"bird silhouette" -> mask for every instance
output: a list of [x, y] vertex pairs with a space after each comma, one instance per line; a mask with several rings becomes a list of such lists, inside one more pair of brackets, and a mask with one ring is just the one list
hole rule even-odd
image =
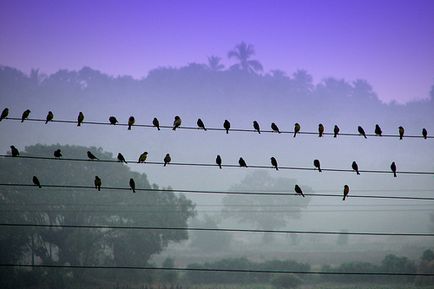
[[164, 159], [164, 166], [165, 166], [171, 162], [171, 157], [169, 153], [167, 153]]
[[55, 158], [60, 159], [62, 156], [62, 154], [60, 149], [58, 149], [53, 152], [55, 153], [53, 153]]
[[112, 125], [116, 125], [118, 122], [118, 121], [115, 116], [110, 116], [109, 119], [110, 124]]
[[277, 125], [273, 122], [271, 125], [272, 131], [275, 132], [280, 133], [280, 131]]
[[320, 165], [320, 161], [317, 159], [316, 158], [313, 162], [315, 168], [317, 168], [319, 172], [322, 172]]
[[82, 122], [83, 124], [84, 118], [84, 114], [81, 112], [79, 112], [79, 114], [77, 118], [77, 126], [81, 126]]
[[260, 133], [260, 128], [259, 124], [256, 120], [254, 121], [253, 122], [253, 127], [260, 135], [261, 131]]
[[395, 162], [392, 162], [391, 166], [390, 167], [394, 175], [394, 177], [397, 177], [396, 170], [397, 170]]
[[322, 137], [324, 132], [324, 128], [323, 124], [320, 123], [318, 127], [319, 137]]
[[98, 158], [89, 151], [87, 151], [87, 155], [90, 160], [98, 160]]
[[26, 120], [29, 116], [31, 112], [28, 108], [27, 110], [24, 111], [22, 115], [21, 122], [25, 122], [23, 121]]
[[242, 157], [240, 157], [239, 162], [240, 167], [246, 167], [247, 169], [247, 164], [246, 163]]
[[367, 138], [366, 134], [364, 130], [361, 126], [358, 126], [358, 130], [359, 134], [363, 136], [365, 138]]
[[277, 161], [275, 157], [272, 157], [270, 158], [272, 166], [277, 170], [278, 170], [278, 166]]
[[382, 131], [379, 125], [377, 123], [375, 126], [375, 134], [378, 136], [382, 136]]
[[295, 192], [300, 195], [304, 197], [306, 196], [304, 195], [301, 188], [296, 184], [294, 188]]
[[344, 202], [347, 196], [348, 196], [349, 190], [350, 190], [348, 185], [344, 185], [343, 196], [343, 200]]
[[181, 124], [182, 122], [180, 117], [179, 116], [175, 116], [173, 124], [173, 130], [177, 130], [175, 129], [178, 128]]
[[230, 122], [227, 120], [225, 120], [223, 126], [226, 131], [226, 134], [228, 134], [230, 127]]
[[299, 123], [295, 123], [294, 128], [294, 137], [296, 137], [296, 134], [300, 132], [301, 127]]
[[99, 191], [101, 190], [102, 182], [102, 180], [97, 176], [95, 176], [94, 184], [96, 189]]
[[118, 153], [117, 158], [119, 162], [127, 164], [127, 162], [124, 157], [121, 153]]
[[135, 182], [133, 178], [130, 178], [129, 183], [129, 185], [131, 189], [133, 192], [133, 193], [137, 192], [135, 190], [136, 187]]
[[8, 108], [4, 108], [4, 110], [2, 112], [0, 117], [0, 121], [6, 118], [7, 118], [7, 117], [9, 113], [9, 109]]
[[128, 130], [131, 130], [131, 128], [134, 124], [135, 123], [135, 119], [134, 116], [130, 116], [128, 120]]
[[206, 131], [207, 130], [203, 122], [200, 118], [198, 118], [197, 123], [198, 128], [200, 128]]
[[338, 126], [336, 124], [334, 127], [334, 138], [336, 138], [339, 133], [340, 130]]
[[218, 165], [221, 170], [222, 168], [222, 160], [220, 156], [221, 155], [217, 155], [216, 160], [216, 164]]
[[46, 117], [46, 121], [45, 124], [49, 123], [48, 122], [53, 120], [54, 116], [55, 115], [51, 112], [53, 111], [49, 111]]
[[35, 176], [33, 176], [32, 180], [34, 185], [39, 187], [40, 189], [41, 187], [41, 185], [39, 179]]
[[399, 134], [400, 140], [402, 140], [404, 135], [404, 128], [401, 126], [399, 126]]
[[355, 172], [356, 170], [357, 175], [360, 175], [358, 165], [355, 160], [354, 162], [353, 160], [352, 164], [352, 168]]
[[16, 157], [19, 156], [19, 152], [17, 148], [15, 146], [11, 145], [10, 147], [11, 149], [11, 153], [12, 157]]
[[148, 152], [145, 151], [145, 152], [140, 155], [138, 161], [138, 163], [142, 163], [146, 162], [147, 157], [148, 153]]
[[424, 139], [427, 139], [427, 131], [424, 127], [422, 130], [422, 135]]
[[160, 130], [160, 126], [159, 121], [156, 117], [154, 117], [153, 122], [152, 122], [154, 126], [155, 127], [159, 130]]

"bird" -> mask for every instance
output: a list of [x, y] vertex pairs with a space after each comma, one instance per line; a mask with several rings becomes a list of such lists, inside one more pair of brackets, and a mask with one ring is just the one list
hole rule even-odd
[[54, 151], [54, 157], [58, 159], [60, 159], [62, 156], [62, 154], [60, 149], [58, 149]]
[[228, 134], [230, 127], [230, 122], [227, 120], [225, 120], [223, 126], [225, 128], [226, 132], [226, 134]]
[[349, 187], [348, 185], [344, 185], [343, 196], [343, 201], [345, 201], [345, 200], [348, 195], [349, 191]]
[[28, 118], [31, 112], [28, 108], [27, 110], [24, 111], [22, 115], [21, 122], [25, 122], [23, 121]]
[[340, 130], [338, 126], [336, 124], [334, 127], [334, 138], [336, 138], [339, 133]]
[[217, 155], [216, 160], [216, 164], [218, 165], [221, 170], [222, 168], [222, 160], [220, 156], [221, 155]]
[[77, 118], [77, 126], [81, 126], [81, 125], [84, 120], [84, 114], [81, 112], [79, 112], [79, 114]]
[[53, 120], [54, 116], [55, 115], [51, 112], [53, 111], [49, 111], [46, 117], [46, 121], [45, 124], [49, 123], [48, 122]]
[[391, 166], [390, 167], [394, 175], [394, 177], [397, 177], [396, 170], [397, 170], [395, 162], [392, 162]]
[[99, 191], [101, 190], [102, 183], [101, 179], [97, 176], [95, 176], [94, 184], [96, 189]]
[[87, 155], [90, 160], [98, 160], [98, 158], [89, 151], [87, 151]]
[[34, 175], [32, 180], [34, 185], [39, 187], [40, 189], [41, 187], [41, 185], [39, 179], [35, 176]]
[[364, 130], [361, 126], [358, 126], [358, 130], [359, 134], [363, 136], [365, 138], [367, 138], [366, 134]]
[[4, 109], [1, 114], [0, 119], [0, 121], [4, 119], [8, 116], [9, 112], [9, 109], [8, 108], [4, 108]]
[[131, 128], [134, 124], [135, 123], [135, 119], [134, 116], [130, 116], [128, 120], [128, 130], [131, 130]]
[[294, 128], [294, 137], [296, 137], [296, 134], [300, 132], [301, 127], [299, 123], [295, 123]]
[[259, 124], [256, 120], [254, 121], [253, 122], [253, 127], [260, 135], [261, 131], [260, 133], [260, 128]]
[[274, 133], [275, 132], [280, 133], [280, 131], [277, 125], [273, 122], [271, 125], [271, 127]]
[[358, 165], [355, 160], [354, 162], [353, 160], [352, 164], [352, 168], [355, 172], [356, 170], [357, 175], [360, 175]]
[[12, 157], [16, 157], [19, 156], [19, 152], [17, 148], [15, 146], [11, 145], [10, 147], [11, 149], [11, 153]]
[[147, 157], [148, 153], [148, 152], [145, 151], [145, 152], [140, 155], [138, 161], [138, 163], [142, 163], [146, 162]]
[[324, 132], [324, 128], [323, 124], [320, 123], [318, 127], [319, 137], [322, 137]]
[[295, 192], [300, 195], [304, 197], [306, 196], [304, 195], [301, 188], [296, 184], [294, 188]]
[[159, 121], [156, 117], [154, 117], [153, 122], [152, 122], [154, 126], [155, 127], [159, 130], [160, 130], [160, 126]]
[[118, 121], [115, 116], [110, 116], [109, 119], [110, 124], [112, 125], [116, 125], [118, 122]]
[[167, 153], [164, 159], [164, 166], [165, 166], [171, 162], [171, 157], [169, 153]]
[[424, 139], [427, 139], [427, 131], [424, 127], [422, 130], [422, 135]]
[[129, 183], [129, 185], [133, 192], [133, 193], [137, 192], [135, 190], [136, 184], [135, 186], [135, 182], [133, 178], [130, 178]]
[[322, 172], [320, 165], [320, 161], [317, 159], [316, 158], [313, 162], [314, 166], [318, 169], [319, 172]]
[[278, 166], [277, 161], [275, 157], [271, 157], [271, 160], [270, 158], [272, 166], [277, 170], [278, 170]]
[[117, 157], [118, 161], [122, 163], [122, 162], [126, 164], [127, 164], [127, 162], [124, 157], [121, 153], [118, 153]]
[[404, 128], [401, 126], [399, 126], [399, 134], [400, 140], [402, 140], [404, 135]]
[[181, 121], [182, 122], [180, 117], [179, 116], [175, 116], [173, 124], [173, 130], [177, 130], [175, 129], [177, 128], [181, 125]]
[[379, 136], [382, 136], [382, 131], [379, 125], [377, 123], [375, 126], [375, 134]]
[[240, 157], [239, 162], [240, 167], [246, 167], [247, 169], [247, 164], [246, 163], [242, 157]]
[[203, 122], [200, 118], [198, 118], [197, 123], [198, 128], [202, 129], [206, 131], [207, 130]]

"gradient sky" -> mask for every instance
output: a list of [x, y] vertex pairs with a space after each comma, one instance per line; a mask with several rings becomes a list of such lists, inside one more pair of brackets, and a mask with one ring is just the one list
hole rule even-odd
[[262, 62], [266, 71], [281, 69], [290, 74], [297, 69], [307, 69], [314, 77], [315, 82], [330, 76], [351, 81], [360, 78], [367, 79], [383, 101], [406, 102], [410, 100], [427, 98], [434, 81], [434, 0], [349, 1], [345, 0], [315, 1], [235, 1], [231, 0], [209, 1], [113, 1], [101, 0], [83, 1], [43, 0], [39, 1], [1, 0], [0, 5], [0, 64], [16, 67], [27, 72], [32, 68], [40, 68], [41, 72], [52, 73], [62, 68], [78, 69], [86, 65], [113, 75], [131, 75], [137, 78], [145, 76], [148, 71], [159, 66], [180, 66], [192, 62], [206, 62], [208, 55], [222, 56], [226, 65], [231, 63], [226, 57], [228, 51], [242, 40], [255, 45], [257, 59]]

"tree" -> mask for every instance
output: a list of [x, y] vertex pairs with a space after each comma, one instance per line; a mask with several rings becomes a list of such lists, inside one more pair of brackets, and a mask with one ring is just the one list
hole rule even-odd
[[[191, 242], [190, 246], [196, 250], [200, 250], [207, 253], [212, 252], [218, 253], [220, 251], [228, 250], [230, 247], [232, 239], [232, 235], [227, 232], [193, 232], [191, 238]], [[214, 228], [218, 228], [217, 222], [213, 219], [216, 219], [208, 215], [204, 215], [202, 220], [193, 219], [192, 224], [193, 227]]]
[[234, 58], [239, 61], [239, 63], [232, 65], [231, 68], [238, 69], [247, 72], [251, 73], [255, 73], [259, 72], [263, 70], [263, 66], [258, 60], [254, 60], [250, 59], [255, 53], [254, 46], [250, 44], [246, 44], [245, 42], [241, 42], [240, 44], [236, 45], [234, 49], [228, 52], [228, 58]]
[[224, 69], [224, 65], [222, 64], [221, 63], [221, 58], [216, 56], [211, 56], [209, 57], [208, 58], [208, 68], [212, 71], [220, 71]]

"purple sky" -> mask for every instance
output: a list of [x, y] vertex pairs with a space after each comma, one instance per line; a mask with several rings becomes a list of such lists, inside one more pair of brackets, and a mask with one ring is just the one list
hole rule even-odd
[[227, 51], [242, 40], [255, 45], [257, 58], [263, 63], [265, 70], [282, 69], [290, 74], [300, 68], [307, 69], [314, 77], [315, 83], [328, 76], [352, 80], [359, 78], [368, 79], [383, 101], [397, 100], [401, 102], [428, 97], [430, 89], [434, 82], [434, 1], [429, 0], [353, 1], [344, 0], [316, 1], [235, 1], [231, 0], [205, 1], [114, 1], [100, 0], [84, 1], [42, 0], [38, 1], [2, 0], [0, 4], [0, 64], [16, 67], [27, 72], [32, 68], [40, 68], [42, 72], [51, 73], [61, 68], [78, 69], [87, 65], [113, 75], [126, 74], [139, 78], [145, 75], [149, 70], [159, 66], [180, 66], [192, 62], [206, 62], [207, 56], [214, 55], [223, 57], [225, 65], [232, 63], [226, 59]]

